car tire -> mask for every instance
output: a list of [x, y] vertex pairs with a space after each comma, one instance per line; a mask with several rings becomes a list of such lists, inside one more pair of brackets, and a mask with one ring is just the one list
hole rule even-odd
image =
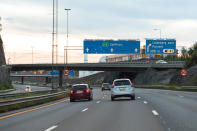
[[114, 101], [114, 99], [115, 98], [111, 97], [111, 101]]
[[135, 100], [135, 96], [131, 96], [131, 100]]

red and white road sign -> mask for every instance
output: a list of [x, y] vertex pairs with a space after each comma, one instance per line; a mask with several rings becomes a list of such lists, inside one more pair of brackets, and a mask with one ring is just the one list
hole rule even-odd
[[182, 69], [180, 72], [180, 75], [184, 77], [188, 75], [188, 73], [186, 69]]
[[66, 68], [63, 72], [66, 77], [70, 76], [69, 75], [69, 70], [67, 69]]

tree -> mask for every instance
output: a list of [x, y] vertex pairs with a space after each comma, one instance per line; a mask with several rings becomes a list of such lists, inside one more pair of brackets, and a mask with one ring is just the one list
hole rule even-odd
[[192, 66], [197, 65], [197, 43], [196, 43], [190, 48], [189, 48], [188, 52], [188, 56], [186, 60], [186, 67], [188, 68]]
[[181, 57], [186, 58], [188, 54], [187, 50], [184, 46], [181, 50]]

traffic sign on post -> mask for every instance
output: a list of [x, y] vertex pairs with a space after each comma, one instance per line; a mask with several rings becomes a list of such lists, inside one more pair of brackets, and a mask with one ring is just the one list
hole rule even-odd
[[182, 69], [180, 72], [180, 75], [184, 77], [188, 75], [188, 73], [186, 69]]
[[84, 40], [84, 54], [140, 54], [140, 41], [136, 40]]
[[69, 70], [67, 69], [66, 68], [63, 72], [64, 76], [68, 77], [69, 75]]
[[176, 40], [172, 39], [173, 40], [146, 40], [146, 54], [176, 54]]

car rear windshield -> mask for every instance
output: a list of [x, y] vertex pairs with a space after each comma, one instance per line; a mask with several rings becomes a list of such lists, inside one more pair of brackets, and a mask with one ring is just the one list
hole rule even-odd
[[76, 85], [78, 86], [73, 86], [72, 89], [77, 90], [82, 90], [87, 89], [87, 86], [85, 85]]
[[104, 87], [109, 87], [109, 84], [103, 84]]
[[114, 84], [116, 86], [129, 85], [130, 85], [130, 82], [127, 80], [118, 80], [120, 81], [115, 81]]

